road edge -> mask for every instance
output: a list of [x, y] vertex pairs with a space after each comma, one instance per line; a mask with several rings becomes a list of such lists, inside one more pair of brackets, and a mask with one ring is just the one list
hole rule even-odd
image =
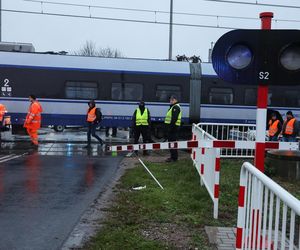
[[120, 163], [119, 167], [111, 180], [105, 185], [104, 189], [92, 203], [89, 207], [82, 215], [73, 229], [62, 245], [61, 250], [79, 249], [83, 248], [85, 243], [98, 232], [101, 228], [103, 226], [101, 222], [105, 219], [108, 213], [103, 210], [109, 207], [113, 204], [116, 193], [114, 192], [114, 188], [118, 183], [121, 177], [123, 176], [127, 169], [133, 168], [135, 165], [131, 160], [130, 162], [126, 156]]

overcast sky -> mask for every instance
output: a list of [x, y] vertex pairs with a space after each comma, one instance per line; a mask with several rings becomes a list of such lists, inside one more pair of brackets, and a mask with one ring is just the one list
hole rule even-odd
[[[33, 43], [37, 51], [72, 51], [77, 50], [88, 40], [95, 42], [100, 47], [109, 47], [118, 49], [127, 57], [168, 59], [168, 48], [169, 26], [160, 24], [151, 24], [76, 18], [16, 13], [2, 11], [2, 40], [12, 42], [25, 42]], [[261, 3], [267, 3], [299, 6], [299, 8], [283, 8], [221, 3], [202, 0], [174, 0], [174, 12], [182, 12], [257, 18], [260, 12], [267, 11], [273, 11], [276, 19], [298, 20], [299, 22], [293, 22], [273, 21], [273, 28], [294, 29], [300, 28], [300, 0], [267, 0], [257, 1]], [[2, 0], [2, 10], [19, 10], [89, 16], [130, 19], [164, 22], [169, 22], [169, 14], [100, 9], [84, 7], [77, 7], [36, 3], [20, 0]], [[208, 50], [211, 46], [211, 42], [215, 42], [221, 35], [229, 31], [228, 29], [174, 26], [173, 41], [173, 57], [184, 54], [188, 56], [200, 55], [203, 61], [208, 61]], [[46, 1], [117, 7], [126, 8], [147, 9], [157, 11], [169, 11], [170, 1], [165, 0], [50, 0]], [[260, 28], [260, 20], [249, 20], [222, 18], [181, 15], [175, 14], [173, 23], [181, 23], [214, 26], [222, 26], [240, 28]], [[253, 0], [238, 0], [246, 2], [256, 2]]]

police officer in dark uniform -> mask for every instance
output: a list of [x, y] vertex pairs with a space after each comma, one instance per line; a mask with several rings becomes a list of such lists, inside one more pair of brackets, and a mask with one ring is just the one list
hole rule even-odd
[[[149, 131], [151, 122], [150, 123], [151, 119], [149, 109], [145, 107], [145, 105], [144, 101], [140, 101], [138, 108], [135, 111], [132, 118], [133, 124], [134, 139], [134, 143], [137, 144], [141, 134], [143, 138], [143, 143], [146, 143], [150, 141]], [[147, 156], [147, 151], [144, 150], [143, 154]]]
[[[181, 124], [182, 111], [177, 98], [174, 94], [170, 98], [170, 107], [166, 115], [165, 119], [165, 123], [167, 131], [167, 140], [171, 142], [172, 141], [177, 141], [178, 139], [179, 128]], [[177, 149], [170, 149], [170, 158], [167, 159], [166, 162], [170, 162], [177, 161], [178, 159], [178, 154]]]

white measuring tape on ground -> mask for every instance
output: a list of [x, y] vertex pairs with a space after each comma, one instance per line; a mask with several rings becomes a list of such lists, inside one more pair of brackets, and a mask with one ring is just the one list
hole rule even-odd
[[138, 159], [142, 165], [147, 171], [159, 186], [161, 189], [165, 189], [163, 187], [151, 172], [139, 157], [138, 158]]
[[[255, 141], [244, 141], [222, 140], [193, 140], [189, 141], [182, 141], [170, 142], [156, 143], [136, 144], [120, 145], [112, 146], [108, 146], [108, 151], [115, 152], [129, 151], [142, 150], [152, 150], [175, 149], [181, 149], [204, 148], [223, 148], [246, 149], [255, 149]], [[295, 142], [265, 142], [265, 150], [275, 149], [282, 150], [299, 150], [299, 143]]]

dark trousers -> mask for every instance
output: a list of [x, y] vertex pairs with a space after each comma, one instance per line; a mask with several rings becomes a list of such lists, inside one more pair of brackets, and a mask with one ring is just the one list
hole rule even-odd
[[278, 136], [269, 136], [269, 141], [278, 141]]
[[[142, 135], [143, 141], [143, 143], [145, 143], [149, 142], [149, 128], [150, 127], [141, 125], [139, 126], [135, 126], [134, 129], [134, 143], [137, 144], [139, 140], [140, 136], [141, 135]], [[146, 150], [143, 150], [143, 154], [145, 155], [149, 155], [148, 154]], [[134, 152], [137, 154], [138, 152], [139, 151]]]
[[[173, 127], [168, 127], [168, 129], [167, 138], [169, 142], [176, 141], [178, 140], [178, 130], [179, 130], [177, 126]], [[177, 160], [178, 158], [178, 153], [177, 149], [170, 149], [170, 158], [174, 160]]]
[[284, 142], [297, 142], [297, 140], [296, 136], [290, 135], [283, 135], [282, 140]]
[[142, 135], [143, 141], [143, 143], [145, 143], [149, 142], [149, 128], [150, 127], [141, 125], [139, 126], [135, 126], [134, 129], [134, 143], [137, 144], [139, 140], [140, 136], [141, 135]]
[[96, 124], [89, 122], [88, 123], [87, 139], [89, 146], [91, 142], [91, 136], [92, 136], [97, 139], [100, 143], [101, 144], [103, 144], [103, 142], [101, 138], [96, 134], [96, 130], [97, 124]]

